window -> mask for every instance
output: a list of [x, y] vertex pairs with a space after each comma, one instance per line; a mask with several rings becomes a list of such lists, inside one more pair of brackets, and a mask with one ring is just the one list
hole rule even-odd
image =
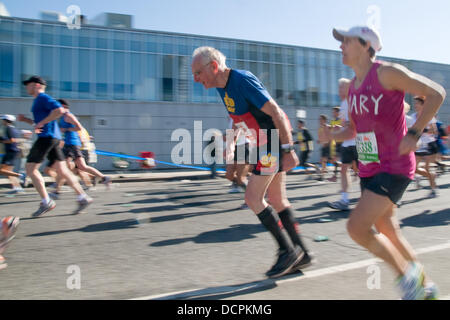
[[72, 70], [74, 62], [73, 59], [73, 50], [66, 48], [61, 48], [60, 51], [59, 69], [60, 91], [60, 95], [65, 98], [70, 98], [72, 94], [73, 88]]
[[59, 38], [59, 44], [63, 46], [73, 46], [73, 30], [67, 29], [69, 28], [60, 27], [58, 28]]
[[125, 50], [126, 48], [126, 46], [125, 41], [126, 37], [125, 33], [121, 32], [114, 32], [113, 35], [113, 49], [116, 50]]
[[78, 86], [79, 98], [91, 98], [90, 91], [91, 93], [90, 82], [91, 84], [90, 77], [91, 64], [90, 59], [90, 50], [79, 50], [78, 55]]
[[54, 29], [53, 26], [46, 25], [42, 25], [41, 30], [41, 44], [53, 44]]
[[14, 83], [13, 80], [14, 50], [12, 45], [0, 44], [0, 62], [1, 60], [0, 69], [0, 96], [12, 96], [13, 94], [12, 92]]
[[122, 52], [114, 52], [113, 55], [113, 98], [119, 100], [125, 99], [125, 54]]
[[92, 32], [88, 29], [82, 28], [78, 30], [74, 29], [73, 31], [76, 31], [78, 35], [78, 46], [84, 48], [90, 48], [91, 46], [90, 41], [92, 36], [91, 33]]
[[1, 22], [0, 20], [0, 41], [8, 42], [12, 42], [14, 41], [13, 36], [14, 27], [14, 23], [9, 21], [2, 20]]
[[52, 47], [41, 47], [40, 50], [41, 50], [40, 61], [40, 70], [39, 75], [43, 77], [46, 80], [47, 84], [47, 93], [52, 94], [53, 94], [54, 86], [55, 85], [53, 76], [54, 72], [54, 68], [53, 64], [55, 60]]
[[96, 48], [103, 49], [108, 49], [108, 31], [98, 30], [96, 32], [96, 36], [95, 40], [96, 44]]
[[[36, 28], [34, 24], [28, 23], [22, 23], [21, 34], [21, 42], [24, 43], [28, 43], [30, 44], [35, 43], [37, 42], [36, 35]], [[1, 29], [1, 24], [3, 23], [0, 23], [0, 27]]]
[[106, 99], [108, 96], [108, 79], [111, 79], [108, 75], [108, 60], [107, 51], [98, 50], [95, 52], [96, 60], [95, 80], [96, 82], [96, 99]]
[[130, 49], [132, 51], [141, 51], [141, 46], [142, 42], [141, 37], [142, 39], [141, 34], [139, 34], [133, 33], [135, 34], [131, 34]]
[[174, 80], [173, 67], [174, 56], [170, 55], [166, 55], [162, 58], [163, 62], [162, 67], [163, 65], [162, 79], [163, 101], [173, 101], [174, 99], [173, 93], [174, 89], [174, 85], [173, 80]]

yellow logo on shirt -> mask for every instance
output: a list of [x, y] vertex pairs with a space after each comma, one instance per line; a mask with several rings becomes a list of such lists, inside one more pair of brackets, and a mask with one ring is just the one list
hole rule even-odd
[[262, 157], [261, 160], [261, 165], [264, 167], [269, 168], [277, 164], [277, 158], [273, 156], [269, 153], [269, 154]]
[[235, 103], [233, 99], [229, 97], [227, 93], [225, 93], [225, 97], [223, 99], [228, 111], [228, 112], [233, 113], [235, 112]]

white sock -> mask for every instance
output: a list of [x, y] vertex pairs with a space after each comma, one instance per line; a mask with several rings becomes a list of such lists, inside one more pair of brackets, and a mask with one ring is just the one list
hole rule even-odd
[[342, 192], [342, 200], [347, 203], [349, 202], [348, 195], [348, 193], [346, 192]]
[[80, 201], [81, 201], [87, 198], [87, 194], [83, 193], [85, 194], [78, 195], [78, 196], [77, 200]]
[[50, 201], [50, 198], [48, 197], [43, 199], [42, 198], [42, 202], [44, 205], [48, 205]]

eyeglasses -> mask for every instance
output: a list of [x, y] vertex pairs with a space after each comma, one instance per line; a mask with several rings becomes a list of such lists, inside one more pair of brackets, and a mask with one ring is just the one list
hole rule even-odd
[[196, 77], [200, 75], [203, 69], [207, 66], [213, 62], [212, 61], [208, 62], [209, 63], [203, 65], [200, 69], [200, 70], [193, 72], [194, 77]]

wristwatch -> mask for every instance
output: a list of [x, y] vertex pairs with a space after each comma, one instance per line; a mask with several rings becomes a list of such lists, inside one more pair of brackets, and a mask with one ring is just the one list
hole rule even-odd
[[413, 137], [417, 140], [419, 140], [419, 139], [421, 135], [421, 133], [416, 130], [412, 128], [409, 128], [407, 132], [407, 135], [409, 135]]
[[293, 145], [289, 144], [284, 144], [280, 146], [282, 147], [281, 148], [282, 152], [286, 153], [290, 153], [293, 149], [294, 151], [294, 149]]

